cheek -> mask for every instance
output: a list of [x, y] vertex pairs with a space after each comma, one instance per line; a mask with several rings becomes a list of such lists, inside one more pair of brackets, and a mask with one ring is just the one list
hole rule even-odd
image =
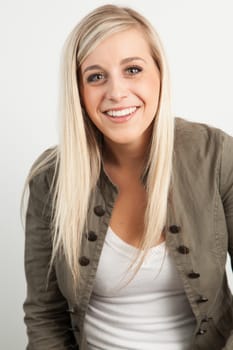
[[84, 88], [82, 92], [82, 100], [84, 107], [88, 114], [88, 115], [92, 115], [95, 108], [95, 97], [88, 88]]
[[101, 124], [100, 119], [98, 112], [99, 107], [100, 103], [99, 104], [100, 99], [97, 93], [92, 90], [93, 89], [84, 88], [82, 92], [82, 103], [85, 110], [89, 119], [93, 122], [98, 129], [100, 125]]
[[153, 75], [152, 74], [148, 82], [148, 86], [150, 86], [151, 91], [155, 92], [154, 93], [159, 95], [160, 89], [160, 79], [158, 75], [156, 74]]
[[157, 106], [159, 102], [160, 90], [158, 86], [157, 87], [154, 83], [152, 84], [147, 84], [141, 91], [141, 97], [148, 108], [153, 109], [157, 108]]
[[101, 100], [101, 96], [97, 89], [85, 88], [84, 87], [83, 95], [83, 99], [84, 105], [86, 109], [89, 113], [92, 112], [92, 113], [97, 110], [100, 105]]
[[150, 96], [151, 100], [152, 102], [153, 100], [153, 104], [157, 106], [159, 101], [160, 93], [160, 81], [157, 79], [153, 79], [155, 80], [151, 80], [150, 84], [148, 84], [148, 96]]
[[147, 104], [156, 103], [153, 101], [158, 101], [160, 93], [160, 80], [157, 73], [155, 74], [152, 73], [150, 76], [147, 75], [143, 82], [142, 80], [137, 83], [137, 90], [138, 92]]

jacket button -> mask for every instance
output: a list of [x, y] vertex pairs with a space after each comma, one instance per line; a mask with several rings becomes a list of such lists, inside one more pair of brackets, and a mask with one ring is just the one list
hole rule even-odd
[[82, 266], [87, 266], [90, 262], [90, 261], [87, 257], [83, 256], [79, 258], [79, 264]]
[[199, 329], [199, 332], [198, 330], [197, 335], [203, 335], [208, 331], [205, 329]]
[[192, 272], [188, 274], [188, 277], [192, 279], [196, 279], [200, 277], [200, 274], [195, 272]]
[[76, 325], [72, 326], [74, 327], [69, 328], [70, 331], [75, 332], [80, 332], [79, 327]]
[[180, 231], [180, 227], [176, 225], [172, 225], [169, 227], [169, 231], [174, 234], [181, 232]]
[[208, 302], [208, 298], [204, 296], [200, 296], [198, 300], [197, 299], [197, 303], [201, 303]]
[[104, 208], [100, 205], [98, 207], [97, 205], [94, 209], [94, 212], [96, 215], [101, 217], [102, 216], [106, 213], [105, 212]]
[[97, 235], [94, 231], [90, 231], [86, 234], [86, 238], [90, 241], [96, 241], [97, 239]]
[[67, 312], [71, 314], [75, 314], [75, 309], [72, 307], [68, 309], [67, 308]]
[[188, 254], [189, 252], [189, 248], [185, 246], [182, 245], [177, 248], [177, 249], [180, 254]]

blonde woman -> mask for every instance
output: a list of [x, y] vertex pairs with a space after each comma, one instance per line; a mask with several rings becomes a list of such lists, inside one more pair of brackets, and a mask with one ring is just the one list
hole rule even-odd
[[225, 270], [227, 250], [233, 256], [233, 139], [222, 131], [208, 126], [173, 117], [170, 106], [169, 77], [165, 56], [159, 37], [147, 20], [132, 9], [110, 5], [105, 5], [94, 10], [77, 25], [69, 36], [65, 45], [62, 71], [61, 110], [62, 123], [59, 145], [45, 152], [34, 164], [28, 178], [30, 193], [26, 217], [25, 265], [27, 281], [27, 295], [24, 306], [28, 337], [28, 350], [66, 350], [70, 349], [91, 350], [136, 350], [233, 349], [233, 320], [232, 295], [228, 287]]

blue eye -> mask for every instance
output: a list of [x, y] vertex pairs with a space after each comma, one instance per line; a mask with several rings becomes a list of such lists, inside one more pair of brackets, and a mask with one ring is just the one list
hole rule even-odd
[[104, 79], [104, 75], [101, 73], [97, 73], [93, 74], [92, 73], [89, 77], [88, 75], [87, 82], [98, 82]]
[[142, 70], [142, 68], [138, 66], [131, 66], [127, 68], [126, 71], [129, 75], [135, 75], [141, 72]]

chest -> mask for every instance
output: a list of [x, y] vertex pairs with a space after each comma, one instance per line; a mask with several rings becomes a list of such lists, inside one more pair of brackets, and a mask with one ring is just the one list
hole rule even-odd
[[141, 185], [133, 186], [126, 188], [122, 189], [119, 193], [114, 206], [111, 217], [110, 222], [110, 226], [112, 227], [113, 231], [117, 233], [117, 235], [126, 242], [134, 246], [138, 246], [144, 230], [144, 219], [147, 201], [147, 196], [145, 188]]

